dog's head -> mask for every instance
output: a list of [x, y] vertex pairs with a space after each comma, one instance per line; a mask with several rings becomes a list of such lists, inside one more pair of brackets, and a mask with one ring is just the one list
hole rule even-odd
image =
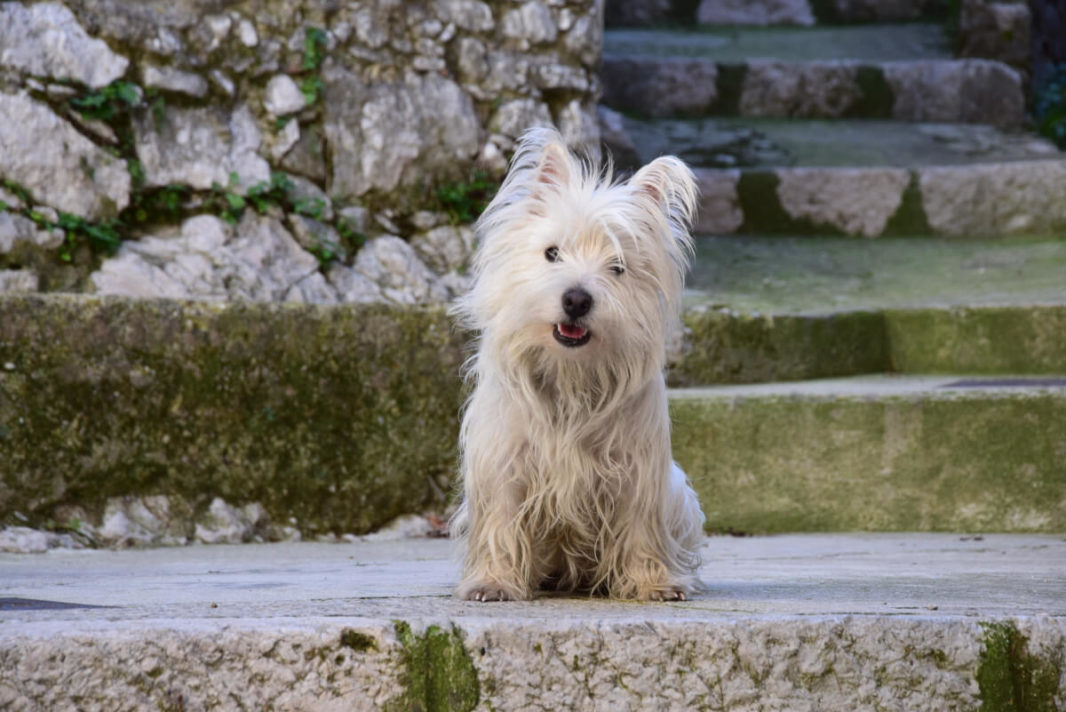
[[529, 131], [521, 140], [508, 176], [477, 224], [479, 247], [474, 263], [474, 286], [456, 308], [468, 325], [481, 333], [483, 346], [496, 349], [501, 357], [596, 364], [623, 359], [657, 370], [662, 366], [665, 341], [676, 323], [691, 244], [689, 232], [697, 192], [691, 171], [676, 157], [661, 157], [644, 167], [625, 183], [613, 183], [608, 169], [599, 172], [571, 155], [555, 130], [542, 128]]

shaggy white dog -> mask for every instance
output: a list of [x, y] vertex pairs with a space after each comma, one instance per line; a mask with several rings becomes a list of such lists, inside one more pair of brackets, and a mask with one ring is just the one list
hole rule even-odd
[[529, 599], [539, 587], [587, 591], [619, 598], [682, 600], [699, 585], [696, 574], [703, 519], [696, 495], [671, 457], [670, 427], [663, 374], [666, 338], [677, 325], [683, 281], [691, 248], [689, 233], [696, 193], [693, 176], [683, 162], [673, 156], [656, 159], [624, 183], [611, 183], [610, 167], [601, 173], [572, 156], [555, 130], [540, 127], [523, 136], [505, 182], [478, 222], [473, 288], [453, 310], [467, 326], [479, 333], [478, 351], [467, 365], [474, 389], [465, 409], [461, 431], [462, 500], [452, 528], [465, 547], [463, 578], [456, 595], [478, 601]]

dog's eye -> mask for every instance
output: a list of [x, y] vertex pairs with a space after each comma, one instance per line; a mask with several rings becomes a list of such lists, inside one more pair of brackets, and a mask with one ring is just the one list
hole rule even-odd
[[544, 254], [545, 258], [548, 262], [557, 262], [559, 259], [559, 252], [557, 246], [551, 246], [545, 250]]
[[614, 274], [618, 275], [622, 275], [625, 271], [625, 267], [620, 263], [615, 263], [609, 266], [609, 270], [613, 272]]

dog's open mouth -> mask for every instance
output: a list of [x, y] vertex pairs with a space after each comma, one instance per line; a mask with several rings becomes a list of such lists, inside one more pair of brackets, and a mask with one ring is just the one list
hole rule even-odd
[[587, 329], [578, 325], [565, 323], [560, 323], [554, 324], [553, 331], [553, 337], [561, 344], [568, 347], [577, 347], [585, 345], [590, 340], [591, 332]]

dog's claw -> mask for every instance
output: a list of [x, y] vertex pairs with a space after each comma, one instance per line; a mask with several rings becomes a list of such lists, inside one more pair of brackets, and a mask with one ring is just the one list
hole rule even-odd
[[674, 588], [653, 591], [650, 596], [650, 599], [654, 601], [666, 602], [679, 601], [687, 601], [687, 596], [683, 590]]
[[513, 599], [503, 588], [495, 586], [481, 586], [473, 589], [466, 594], [467, 600], [482, 602], [508, 601]]

